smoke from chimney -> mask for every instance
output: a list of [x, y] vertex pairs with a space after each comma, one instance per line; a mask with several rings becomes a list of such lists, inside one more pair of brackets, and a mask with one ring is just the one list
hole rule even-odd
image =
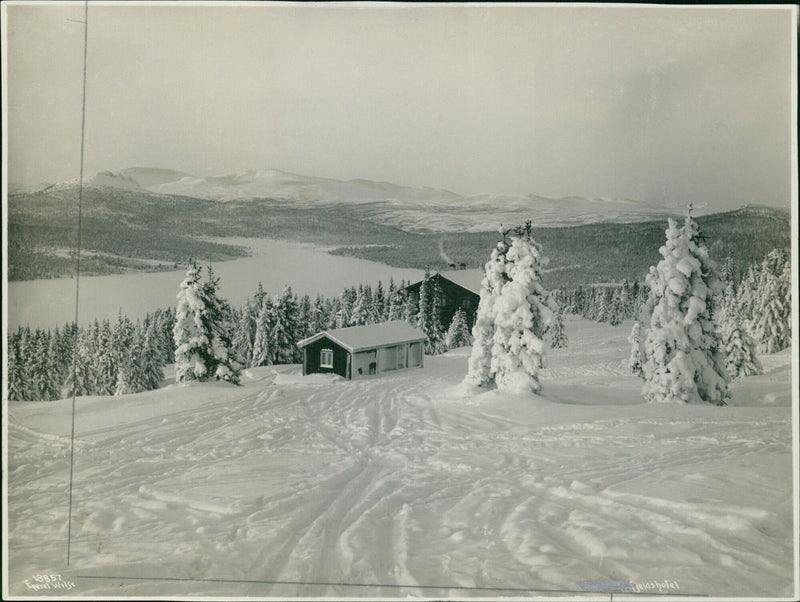
[[451, 265], [456, 264], [446, 253], [444, 249], [444, 238], [441, 238], [438, 245], [441, 258], [447, 263]]

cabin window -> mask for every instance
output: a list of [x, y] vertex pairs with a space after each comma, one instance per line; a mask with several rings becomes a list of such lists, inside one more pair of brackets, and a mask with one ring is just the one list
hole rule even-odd
[[333, 349], [322, 349], [321, 352], [320, 363], [320, 367], [325, 368], [333, 368]]

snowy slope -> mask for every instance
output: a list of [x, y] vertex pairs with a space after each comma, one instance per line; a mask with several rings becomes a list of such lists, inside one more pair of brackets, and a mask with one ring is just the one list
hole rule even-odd
[[[792, 523], [790, 357], [788, 351], [762, 358], [768, 374], [735, 383], [730, 407], [645, 405], [639, 395], [640, 383], [625, 370], [627, 324], [618, 327], [568, 320], [569, 348], [550, 352], [542, 397], [502, 397], [495, 391], [468, 394], [460, 382], [466, 370], [468, 348], [425, 359], [425, 367], [355, 382], [300, 375], [297, 365], [249, 370], [239, 388], [221, 384], [197, 384], [118, 398], [80, 398], [77, 405], [72, 566], [78, 576], [77, 596], [130, 596], [483, 597], [553, 595], [544, 590], [578, 591], [577, 581], [621, 579], [637, 583], [672, 579], [683, 593], [722, 596], [792, 596]], [[30, 575], [65, 567], [70, 400], [49, 403], [10, 403], [8, 432], [9, 590], [22, 595]], [[158, 581], [153, 577], [198, 579]]]
[[127, 189], [140, 189], [161, 194], [179, 195], [222, 202], [260, 198], [267, 198], [310, 205], [319, 204], [342, 204], [355, 205], [377, 222], [390, 224], [412, 231], [426, 229], [441, 231], [483, 231], [496, 229], [498, 223], [513, 223], [535, 218], [536, 225], [563, 225], [612, 221], [642, 221], [672, 215], [666, 207], [625, 199], [571, 197], [556, 199], [534, 195], [520, 196], [487, 193], [465, 196], [447, 190], [424, 187], [412, 187], [360, 179], [346, 181], [294, 174], [273, 169], [244, 171], [220, 176], [201, 177], [175, 171], [150, 168], [129, 168], [113, 172], [101, 172], [92, 179], [92, 184]]

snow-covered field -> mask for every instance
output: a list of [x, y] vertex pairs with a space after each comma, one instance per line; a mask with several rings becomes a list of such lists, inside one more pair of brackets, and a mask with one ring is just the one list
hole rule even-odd
[[[615, 327], [573, 319], [566, 323], [570, 347], [550, 352], [542, 397], [468, 393], [460, 383], [466, 370], [468, 348], [425, 359], [426, 367], [354, 382], [319, 376], [301, 377], [298, 365], [248, 370], [241, 386], [199, 384], [116, 398], [77, 399], [71, 563], [78, 584], [69, 594], [87, 596], [461, 597], [550, 596], [579, 591], [578, 582], [621, 578], [635, 584], [668, 580], [678, 586], [669, 593], [721, 596], [793, 596], [791, 357], [789, 351], [762, 358], [766, 374], [734, 382], [728, 407], [643, 404], [639, 381], [626, 371], [628, 323]], [[10, 403], [8, 410], [8, 587], [11, 594], [27, 594], [25, 579], [66, 568], [70, 400], [49, 403]]]

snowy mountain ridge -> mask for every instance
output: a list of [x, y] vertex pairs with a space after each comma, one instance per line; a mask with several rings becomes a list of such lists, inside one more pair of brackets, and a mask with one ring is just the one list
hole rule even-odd
[[127, 168], [117, 171], [102, 171], [89, 180], [89, 185], [190, 197], [220, 202], [243, 201], [265, 198], [308, 205], [324, 205], [343, 204], [358, 206], [374, 221], [399, 227], [405, 230], [482, 231], [496, 228], [498, 222], [511, 223], [534, 217], [537, 225], [567, 225], [614, 221], [623, 222], [652, 220], [677, 213], [664, 207], [629, 199], [569, 197], [552, 198], [531, 194], [526, 196], [492, 193], [482, 193], [464, 196], [448, 190], [428, 187], [412, 187], [365, 179], [341, 180], [295, 174], [274, 169], [241, 171], [218, 176], [200, 177], [179, 171], [149, 168]]

